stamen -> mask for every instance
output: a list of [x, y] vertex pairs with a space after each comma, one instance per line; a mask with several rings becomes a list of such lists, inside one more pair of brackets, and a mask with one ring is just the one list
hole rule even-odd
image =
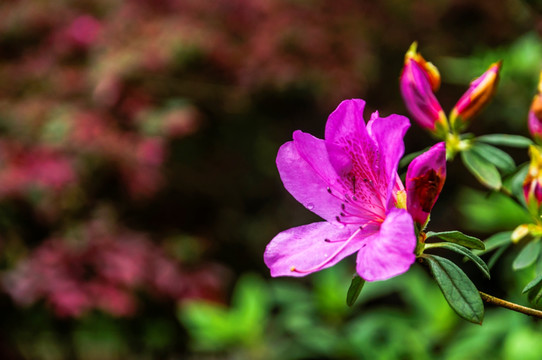
[[371, 220], [367, 218], [364, 219], [359, 217], [352, 217], [355, 218], [349, 221], [344, 219], [340, 219], [339, 223], [340, 223], [343, 225], [359, 225], [361, 222], [362, 224], [364, 220]]
[[[347, 193], [344, 194], [344, 197], [340, 197], [333, 192], [330, 187], [325, 188], [329, 194], [337, 199], [341, 200], [341, 208], [345, 214], [363, 219], [369, 218], [367, 215], [378, 218], [382, 218], [382, 214], [385, 213], [385, 207], [381, 203], [381, 199], [379, 199], [376, 193], [372, 193], [372, 196], [375, 197], [375, 201], [374, 201], [369, 204], [376, 208], [380, 211], [376, 212], [371, 210], [367, 207], [363, 207], [357, 203], [359, 199], [356, 195], [352, 195], [352, 196]], [[345, 211], [347, 205], [355, 209], [359, 210], [359, 212], [355, 211]], [[340, 218], [336, 217], [337, 222], [341, 222]], [[372, 180], [366, 180], [372, 184]]]
[[334, 259], [341, 251], [345, 249], [348, 244], [361, 232], [364, 227], [359, 227], [353, 234], [330, 256], [325, 260], [312, 268], [304, 270], [300, 270], [295, 267], [296, 266], [291, 266], [290, 269], [291, 272], [304, 273], [310, 273], [320, 269]]
[[[361, 223], [364, 220], [369, 220], [367, 221], [378, 219], [383, 219], [382, 213], [373, 211], [368, 208], [363, 208], [351, 205], [350, 211], [345, 205], [344, 211], [340, 212], [340, 217], [345, 218], [354, 218], [358, 219], [357, 223]], [[359, 209], [359, 212], [355, 211]]]

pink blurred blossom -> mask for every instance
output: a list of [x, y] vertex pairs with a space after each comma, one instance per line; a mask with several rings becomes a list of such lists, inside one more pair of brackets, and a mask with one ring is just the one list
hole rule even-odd
[[17, 143], [0, 140], [0, 158], [3, 162], [0, 166], [0, 196], [19, 195], [35, 187], [44, 190], [50, 190], [58, 192], [76, 181], [76, 174], [69, 158], [55, 150], [44, 146], [38, 147], [25, 147]]
[[29, 306], [42, 298], [60, 317], [77, 317], [92, 309], [99, 309], [115, 316], [131, 316], [137, 312], [137, 304], [136, 293], [144, 289], [153, 297], [175, 301], [196, 297], [217, 300], [221, 295], [221, 269], [211, 266], [205, 266], [195, 272], [185, 271], [179, 262], [169, 257], [147, 237], [141, 233], [106, 226], [100, 221], [85, 224], [81, 239], [75, 242], [62, 238], [52, 238], [45, 241], [14, 269], [8, 272], [3, 279], [4, 290], [21, 306]]
[[165, 156], [165, 149], [163, 140], [159, 138], [146, 138], [141, 141], [137, 146], [136, 153], [136, 157], [139, 162], [146, 165], [151, 166], [159, 166], [163, 163]]
[[101, 29], [101, 25], [99, 21], [95, 18], [89, 15], [83, 15], [74, 19], [74, 20], [69, 26], [66, 31], [67, 36], [73, 41], [79, 45], [85, 47], [92, 45], [98, 37]]

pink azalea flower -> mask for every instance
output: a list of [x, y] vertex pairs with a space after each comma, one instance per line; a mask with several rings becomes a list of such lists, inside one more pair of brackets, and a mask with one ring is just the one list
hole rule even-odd
[[[416, 237], [413, 219], [406, 209], [405, 190], [397, 174], [398, 163], [404, 151], [403, 137], [410, 124], [406, 117], [394, 115], [381, 119], [376, 111], [366, 126], [362, 116], [365, 102], [356, 99], [343, 101], [329, 117], [326, 127], [325, 141], [299, 131], [294, 132], [292, 141], [285, 143], [280, 149], [277, 156], [277, 166], [285, 188], [307, 208], [326, 220], [290, 229], [280, 233], [268, 244], [264, 256], [264, 261], [271, 271], [271, 276], [303, 276], [331, 266], [347, 256], [357, 252], [357, 273], [367, 281], [384, 280], [406, 272], [415, 260]], [[445, 152], [444, 146], [440, 146], [432, 152]], [[435, 166], [430, 158], [429, 167]]]

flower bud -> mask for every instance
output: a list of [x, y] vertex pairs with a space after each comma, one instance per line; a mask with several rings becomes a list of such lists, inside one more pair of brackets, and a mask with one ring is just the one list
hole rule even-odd
[[537, 224], [524, 224], [517, 226], [515, 230], [511, 233], [511, 239], [513, 243], [517, 243], [526, 238], [528, 239], [539, 238], [542, 236], [542, 227]]
[[416, 52], [417, 43], [413, 43], [405, 56], [405, 62], [400, 79], [400, 87], [402, 96], [408, 110], [421, 127], [427, 129], [438, 137], [443, 138], [447, 132], [448, 128], [446, 117], [440, 105], [433, 92], [439, 88], [440, 84], [440, 75], [437, 69], [433, 64], [426, 62], [420, 54]]
[[539, 144], [542, 144], [542, 73], [541, 71], [538, 87], [538, 93], [534, 97], [529, 111], [528, 118], [528, 125], [529, 131], [534, 140]]
[[464, 128], [469, 120], [481, 111], [482, 108], [487, 104], [494, 94], [498, 83], [500, 70], [502, 62], [498, 62], [494, 63], [479, 77], [472, 81], [469, 88], [459, 100], [452, 110], [450, 117], [450, 122], [453, 129], [460, 130]]
[[435, 203], [443, 187], [446, 176], [446, 148], [444, 142], [439, 142], [424, 153], [415, 158], [410, 164], [407, 170], [406, 181], [407, 203], [407, 209], [416, 224], [417, 223], [422, 230], [429, 218], [429, 214]]
[[541, 150], [538, 146], [530, 145], [529, 152], [531, 159], [528, 172], [523, 184], [523, 191], [526, 203], [529, 210], [533, 215], [538, 215], [538, 211], [542, 202], [542, 155]]
[[528, 235], [529, 235], [529, 224], [524, 224], [517, 226], [515, 230], [512, 233], [511, 238], [512, 242], [517, 243]]

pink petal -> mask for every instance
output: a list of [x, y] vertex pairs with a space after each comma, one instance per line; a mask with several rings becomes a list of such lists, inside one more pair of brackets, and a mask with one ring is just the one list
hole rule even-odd
[[387, 203], [388, 191], [388, 185], [396, 180], [381, 176], [386, 172], [380, 170], [383, 157], [378, 145], [368, 132], [363, 119], [364, 100], [355, 99], [343, 101], [329, 117], [326, 126], [326, 143], [331, 163], [340, 164], [342, 160], [336, 153], [333, 148], [340, 148], [352, 160], [352, 170], [341, 179], [343, 184], [342, 188], [350, 195], [355, 195], [365, 207], [364, 212], [383, 217]]
[[[540, 114], [535, 110], [535, 106], [539, 106], [542, 105], [542, 99], [542, 95], [538, 94], [533, 101], [531, 108], [528, 114], [528, 128], [531, 135], [535, 140], [536, 142], [540, 142], [542, 138], [542, 118], [540, 118]], [[540, 107], [542, 110], [542, 106]]]
[[359, 99], [343, 100], [339, 105], [330, 115], [326, 124], [325, 134], [325, 138], [328, 142], [340, 145], [345, 145], [354, 139], [361, 139], [362, 142], [367, 136], [363, 114], [365, 105], [365, 101]]
[[374, 113], [371, 118], [367, 126], [367, 130], [371, 138], [373, 138], [379, 149], [379, 157], [378, 168], [374, 170], [379, 172], [379, 178], [384, 180], [387, 186], [386, 193], [386, 198], [390, 198], [391, 192], [395, 185], [396, 174], [399, 162], [404, 152], [404, 144], [403, 139], [407, 130], [410, 126], [410, 122], [406, 117], [394, 114], [384, 118], [379, 117], [378, 113]]
[[365, 240], [366, 246], [362, 247], [358, 253], [357, 258], [357, 271], [360, 276], [368, 281], [374, 281], [385, 280], [403, 273], [407, 271], [415, 259], [414, 251], [416, 246], [416, 240], [413, 222], [411, 217], [406, 210], [402, 209], [392, 208], [389, 212], [379, 231]]
[[[317, 139], [308, 134], [297, 132], [294, 135], [296, 142], [288, 142], [281, 146], [278, 153], [276, 162], [279, 173], [285, 187], [293, 197], [307, 208], [324, 219], [331, 222], [336, 222], [336, 216], [340, 214], [342, 199], [335, 196], [329, 193], [328, 189], [334, 186], [337, 181], [338, 176], [334, 168], [329, 161], [323, 140]], [[301, 148], [313, 149], [310, 157], [311, 163], [307, 162], [301, 155], [296, 144]], [[343, 191], [336, 191], [338, 196]]]
[[[373, 230], [358, 233], [354, 238], [347, 242], [339, 240], [347, 240], [360, 228], [356, 226], [339, 226], [326, 222], [319, 222], [301, 226], [284, 231], [275, 236], [268, 245], [264, 254], [264, 261], [271, 271], [271, 277], [288, 276], [301, 277], [313, 272], [332, 266], [345, 257], [357, 251], [363, 244], [365, 237], [371, 234]], [[333, 242], [326, 242], [327, 238]], [[295, 267], [296, 271], [292, 271]]]
[[446, 150], [444, 142], [440, 142], [435, 145], [425, 152], [414, 159], [409, 165], [406, 177], [407, 205], [408, 212], [409, 212], [417, 224], [424, 225], [429, 215], [430, 211], [434, 205], [442, 189], [446, 176]]
[[439, 120], [442, 109], [433, 92], [429, 78], [424, 69], [414, 60], [410, 59], [405, 65], [400, 80], [401, 93], [407, 108], [416, 121], [424, 128], [431, 131], [435, 129], [435, 123]]
[[325, 182], [332, 186], [341, 186], [342, 182], [341, 178], [346, 174], [351, 171], [352, 165], [352, 159], [337, 145], [328, 143], [311, 135], [298, 130], [293, 135], [294, 143], [299, 154], [315, 171]]

